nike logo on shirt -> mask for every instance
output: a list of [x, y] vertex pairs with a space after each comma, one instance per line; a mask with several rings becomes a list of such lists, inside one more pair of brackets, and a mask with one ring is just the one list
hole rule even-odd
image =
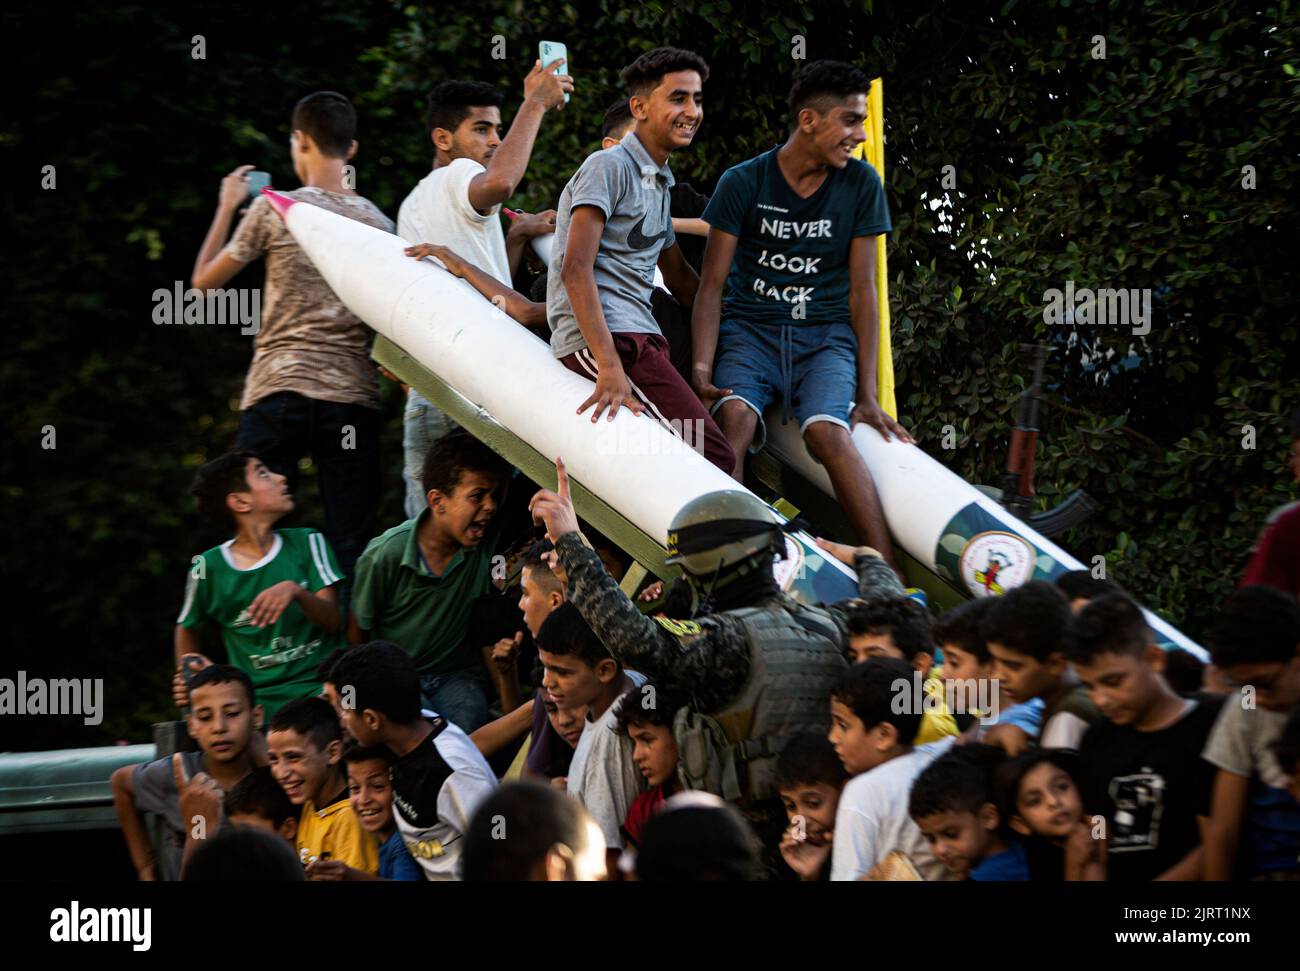
[[642, 229], [648, 214], [646, 214], [628, 233], [627, 241], [630, 248], [637, 250], [644, 250], [650, 248], [668, 236], [668, 226], [656, 235], [648, 237], [642, 234]]

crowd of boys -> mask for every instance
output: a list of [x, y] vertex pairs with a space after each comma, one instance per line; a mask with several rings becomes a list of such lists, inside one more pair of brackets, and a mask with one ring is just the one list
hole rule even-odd
[[[892, 228], [880, 178], [850, 154], [863, 138], [867, 78], [846, 63], [813, 62], [795, 76], [786, 143], [724, 172], [711, 199], [674, 180], [668, 156], [689, 147], [702, 121], [707, 64], [692, 52], [663, 47], [640, 56], [620, 74], [627, 91], [605, 114], [602, 147], [579, 165], [552, 212], [499, 214], [525, 176], [539, 127], [576, 89], [560, 63], [528, 73], [522, 104], [503, 138], [499, 90], [475, 81], [444, 81], [428, 98], [433, 170], [406, 196], [395, 224], [352, 189], [344, 168], [357, 150], [353, 106], [330, 91], [306, 96], [293, 110], [291, 156], [302, 187], [287, 194], [403, 237], [410, 257], [435, 259], [548, 342], [562, 365], [593, 380], [591, 422], [625, 408], [678, 434], [695, 422], [703, 455], [736, 478], [765, 436], [764, 416], [793, 414], [863, 546], [821, 545], [858, 573], [859, 597], [813, 609], [782, 606], [819, 650], [779, 654], [788, 690], [763, 692], [745, 624], [702, 616], [697, 588], [654, 584], [631, 602], [618, 590], [628, 559], [573, 515], [561, 464], [559, 493], [540, 490], [409, 388], [404, 421], [406, 520], [376, 535], [380, 420], [368, 330], [333, 295], [263, 198], [247, 203], [246, 165], [227, 176], [192, 278], [196, 288], [220, 287], [257, 257], [267, 262], [263, 318], [242, 400], [236, 448], [198, 470], [192, 490], [200, 510], [232, 537], [193, 559], [175, 629], [174, 697], [197, 749], [117, 771], [111, 779], [120, 823], [140, 879], [529, 879], [1046, 880], [1294, 879], [1300, 876], [1300, 588], [1292, 507], [1272, 519], [1245, 577], [1205, 635], [1213, 665], [1161, 643], [1124, 590], [1079, 571], [933, 614], [899, 579], [871, 477], [847, 434], [859, 422], [908, 440], [876, 401], [875, 236]], [[276, 527], [293, 509], [297, 463], [311, 455], [323, 498], [323, 530]], [[768, 604], [780, 597], [765, 566], [711, 603], [741, 608], [745, 588]], [[800, 731], [757, 737], [778, 697]], [[530, 255], [530, 239], [556, 234], [549, 267]], [[225, 664], [205, 655], [204, 635], [221, 635]], [[740, 752], [763, 770], [736, 772]]]

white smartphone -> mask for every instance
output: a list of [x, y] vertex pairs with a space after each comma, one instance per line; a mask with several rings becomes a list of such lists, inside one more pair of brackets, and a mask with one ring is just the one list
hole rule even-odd
[[[572, 76], [571, 64], [567, 60], [566, 44], [542, 40], [539, 44], [539, 58], [544, 69], [548, 67], [556, 61], [565, 58], [565, 63], [561, 70], [563, 74]], [[567, 105], [570, 100], [569, 93], [565, 92], [564, 100]]]

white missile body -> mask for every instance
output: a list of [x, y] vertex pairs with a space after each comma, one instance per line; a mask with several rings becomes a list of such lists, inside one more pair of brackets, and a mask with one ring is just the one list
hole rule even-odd
[[686, 428], [681, 440], [649, 418], [621, 409], [614, 421], [590, 422], [591, 411], [579, 416], [577, 406], [591, 394], [593, 382], [564, 368], [543, 341], [432, 260], [415, 260], [403, 254], [408, 243], [396, 236], [306, 203], [293, 202], [282, 214], [290, 232], [343, 303], [362, 320], [388, 338], [547, 457], [561, 456], [572, 474], [650, 536], [662, 539], [673, 516], [688, 501], [710, 491], [738, 488], [738, 484], [691, 447], [695, 429]]

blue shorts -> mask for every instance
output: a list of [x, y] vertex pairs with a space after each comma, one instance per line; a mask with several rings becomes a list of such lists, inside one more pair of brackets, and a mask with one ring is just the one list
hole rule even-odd
[[849, 419], [857, 391], [857, 339], [848, 321], [823, 324], [762, 325], [735, 320], [722, 320], [712, 383], [718, 388], [731, 389], [732, 394], [719, 400], [712, 409], [713, 414], [726, 400], [740, 399], [758, 415], [759, 422], [750, 451], [761, 449], [767, 436], [762, 413], [774, 403], [781, 405], [783, 414], [794, 413], [802, 433], [814, 422], [829, 421], [850, 431]]

